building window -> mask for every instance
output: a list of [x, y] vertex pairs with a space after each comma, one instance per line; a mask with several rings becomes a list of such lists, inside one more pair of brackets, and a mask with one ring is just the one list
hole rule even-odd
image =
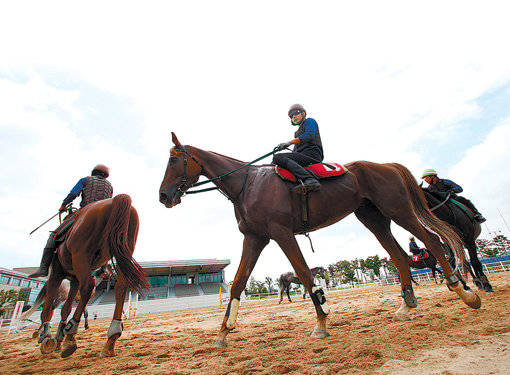
[[39, 287], [39, 283], [37, 282], [32, 282], [32, 284], [33, 288], [38, 289]]
[[21, 282], [21, 279], [13, 278], [11, 284], [13, 286], [19, 286]]
[[220, 272], [216, 272], [214, 273], [209, 273], [199, 274], [199, 283], [212, 282], [221, 282], [222, 280], [222, 273]]
[[22, 280], [21, 285], [23, 287], [29, 287], [30, 283], [30, 281], [28, 280], [24, 280], [26, 279]]
[[171, 278], [171, 286], [174, 286], [180, 284], [187, 284], [187, 276], [185, 275], [172, 275]]
[[0, 278], [0, 283], [5, 284], [9, 284], [9, 282], [11, 278], [5, 275], [1, 275]]

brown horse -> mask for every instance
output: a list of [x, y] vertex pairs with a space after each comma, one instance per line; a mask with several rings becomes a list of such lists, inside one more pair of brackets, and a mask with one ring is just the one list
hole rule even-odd
[[[63, 349], [60, 357], [64, 358], [73, 354], [77, 347], [75, 336], [77, 332], [80, 319], [94, 287], [92, 272], [105, 264], [114, 257], [116, 262], [117, 282], [115, 288], [116, 304], [112, 321], [107, 334], [108, 339], [101, 353], [102, 357], [113, 356], [115, 343], [122, 333], [122, 310], [128, 288], [141, 293], [144, 288], [148, 289], [148, 281], [142, 268], [132, 257], [136, 242], [139, 224], [138, 214], [131, 204], [131, 198], [124, 193], [113, 198], [90, 203], [79, 211], [74, 223], [52, 261], [50, 275], [46, 285], [47, 289], [44, 309], [41, 314], [40, 336], [38, 341], [41, 345], [41, 353], [46, 354], [54, 350], [63, 338]], [[50, 322], [53, 312], [53, 305], [59, 287], [64, 278], [69, 279], [71, 284], [67, 299], [61, 310], [61, 320], [55, 338], [51, 341]], [[70, 314], [73, 300], [79, 290], [81, 298], [72, 318], [66, 323], [67, 318]]]
[[[286, 292], [289, 302], [292, 302], [289, 291], [290, 291], [290, 287], [291, 283], [302, 285], [301, 281], [299, 279], [294, 272], [286, 272], [288, 273], [281, 274], [279, 280], [279, 298], [280, 296], [279, 305], [283, 300], [284, 292]], [[310, 269], [313, 277], [319, 275], [323, 279], [325, 276], [325, 269], [322, 267], [315, 267]], [[306, 296], [306, 288], [303, 294], [303, 300]]]
[[[202, 174], [213, 181], [217, 188], [233, 202], [238, 226], [244, 237], [242, 257], [232, 286], [230, 302], [214, 345], [218, 347], [226, 346], [226, 335], [235, 328], [241, 294], [261, 252], [271, 239], [275, 240], [288, 258], [297, 275], [311, 296], [317, 315], [317, 324], [311, 336], [321, 338], [329, 336], [326, 325], [329, 308], [324, 297], [324, 292], [313, 284], [313, 278], [294, 235], [302, 231], [301, 204], [300, 196], [292, 191], [294, 185], [279, 178], [271, 165], [253, 166], [238, 160], [194, 147], [182, 145], [172, 132], [172, 139], [175, 146], [170, 151], [170, 157], [160, 189], [160, 202], [170, 209], [181, 202], [181, 198], [198, 180]], [[440, 263], [450, 286], [471, 308], [479, 308], [481, 304], [479, 297], [466, 286], [458, 272], [454, 273], [447, 261], [439, 237], [450, 245], [459, 256], [463, 256], [460, 239], [450, 227], [429, 212], [422, 192], [414, 178], [406, 168], [398, 164], [379, 164], [363, 161], [346, 164], [349, 173], [342, 176], [322, 179], [322, 191], [309, 193], [308, 200], [309, 230], [316, 230], [334, 223], [354, 212], [358, 218], [376, 237], [389, 254], [400, 273], [403, 301], [396, 315], [399, 319], [409, 319], [409, 308], [417, 305], [412, 289], [408, 255], [398, 244], [390, 230], [391, 220], [401, 226], [423, 242]]]

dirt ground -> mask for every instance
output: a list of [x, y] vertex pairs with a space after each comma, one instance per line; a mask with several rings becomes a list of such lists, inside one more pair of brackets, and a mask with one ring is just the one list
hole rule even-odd
[[110, 321], [106, 319], [91, 321], [91, 329], [86, 331], [80, 327], [77, 350], [71, 358], [61, 359], [58, 352], [42, 356], [30, 330], [15, 334], [0, 333], [0, 369], [3, 374], [41, 374], [56, 373], [77, 374], [299, 374], [439, 374], [443, 375], [492, 374], [510, 374], [510, 272], [490, 276], [495, 292], [490, 295], [478, 292], [482, 300], [482, 309], [473, 310], [462, 303], [459, 298], [444, 285], [426, 283], [414, 288], [419, 304], [417, 308], [411, 311], [412, 320], [405, 322], [396, 321], [393, 317], [401, 302], [399, 287], [373, 287], [329, 293], [328, 302], [331, 308], [328, 323], [330, 337], [322, 340], [309, 337], [315, 325], [315, 312], [310, 299], [277, 305], [277, 301], [243, 303], [240, 308], [237, 329], [228, 335], [228, 347], [220, 349], [211, 346], [226, 310], [219, 307], [146, 315], [124, 322], [124, 333], [117, 342], [115, 358], [99, 358]]

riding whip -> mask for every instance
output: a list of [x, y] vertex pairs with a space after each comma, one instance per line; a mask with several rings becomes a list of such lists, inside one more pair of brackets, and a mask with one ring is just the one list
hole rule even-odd
[[59, 215], [63, 212], [60, 211], [58, 212], [54, 215], [48, 219], [43, 223], [29, 233], [29, 235], [30, 235], [43, 226], [51, 220], [58, 215]]

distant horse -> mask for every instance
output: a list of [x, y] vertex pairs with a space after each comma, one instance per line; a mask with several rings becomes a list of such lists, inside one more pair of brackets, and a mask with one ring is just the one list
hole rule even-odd
[[[443, 283], [444, 279], [443, 273], [437, 266], [438, 263], [436, 258], [427, 250], [424, 250], [428, 252], [428, 257], [418, 261], [415, 261], [412, 256], [409, 256], [410, 267], [416, 269], [421, 269], [430, 268], [434, 279], [437, 285], [436, 272], [441, 275], [441, 283]], [[411, 276], [411, 280], [417, 285], [420, 285], [414, 280]]]
[[[289, 292], [291, 283], [302, 285], [301, 281], [299, 279], [294, 272], [288, 272], [281, 275], [279, 279], [279, 289], [280, 287], [279, 296], [280, 296], [279, 305], [283, 299], [283, 293], [286, 292], [289, 302], [292, 302]], [[313, 277], [318, 275], [323, 279], [325, 275], [325, 268], [321, 267], [310, 268]], [[303, 294], [303, 299], [305, 299], [306, 293], [306, 288]]]
[[[485, 290], [486, 293], [492, 293], [493, 289], [487, 277], [483, 271], [483, 267], [478, 257], [477, 247], [475, 241], [481, 232], [481, 228], [480, 224], [473, 220], [459, 207], [449, 201], [443, 201], [431, 193], [427, 189], [423, 189], [424, 194], [428, 205], [436, 216], [456, 228], [462, 240], [465, 247], [468, 251], [471, 265], [474, 271], [473, 280], [476, 286], [481, 290]], [[452, 266], [455, 266], [455, 257], [451, 257]]]
[[[102, 357], [113, 356], [115, 343], [122, 333], [122, 310], [128, 288], [141, 293], [143, 289], [148, 289], [148, 281], [142, 268], [132, 257], [136, 242], [139, 225], [138, 214], [132, 205], [130, 195], [120, 194], [113, 198], [90, 203], [79, 211], [73, 225], [69, 230], [65, 239], [52, 260], [50, 276], [46, 284], [47, 289], [44, 309], [41, 314], [41, 323], [39, 339], [42, 354], [50, 353], [58, 347], [58, 342], [63, 340], [62, 358], [72, 355], [77, 348], [75, 336], [78, 331], [79, 322], [94, 287], [92, 272], [114, 258], [116, 262], [117, 282], [115, 288], [116, 304], [111, 324], [107, 333], [108, 339], [101, 353]], [[71, 284], [67, 299], [61, 310], [61, 321], [58, 327], [55, 339], [51, 339], [50, 322], [59, 287], [64, 278], [69, 279]], [[68, 317], [71, 311], [72, 303], [78, 291], [81, 297], [72, 318], [66, 323]]]
[[[235, 328], [240, 301], [240, 296], [263, 249], [272, 239], [279, 245], [289, 260], [299, 278], [309, 293], [314, 304], [317, 316], [317, 324], [311, 336], [321, 338], [329, 336], [326, 325], [329, 308], [322, 290], [313, 284], [313, 278], [294, 235], [303, 231], [300, 196], [292, 191], [294, 185], [277, 176], [272, 165], [255, 166], [220, 154], [181, 144], [173, 132], [172, 139], [175, 146], [170, 151], [170, 156], [159, 192], [159, 201], [168, 208], [174, 207], [181, 202], [181, 198], [198, 180], [202, 174], [211, 180], [218, 189], [232, 201], [239, 229], [244, 235], [243, 250], [239, 266], [233, 282], [229, 304], [214, 346], [226, 347], [226, 335]], [[460, 240], [453, 230], [429, 211], [421, 189], [408, 169], [397, 163], [381, 164], [364, 161], [345, 164], [349, 172], [341, 176], [322, 179], [322, 191], [308, 193], [308, 223], [311, 231], [333, 224], [354, 212], [359, 220], [372, 232], [389, 254], [400, 273], [403, 300], [400, 308], [395, 314], [398, 319], [409, 319], [409, 307], [416, 307], [417, 302], [412, 289], [408, 255], [398, 244], [390, 230], [392, 220], [419, 239], [438, 260], [446, 276], [448, 284], [466, 304], [473, 308], [480, 308], [481, 299], [466, 286], [461, 274], [453, 271], [446, 259], [439, 237], [464, 259]]]

